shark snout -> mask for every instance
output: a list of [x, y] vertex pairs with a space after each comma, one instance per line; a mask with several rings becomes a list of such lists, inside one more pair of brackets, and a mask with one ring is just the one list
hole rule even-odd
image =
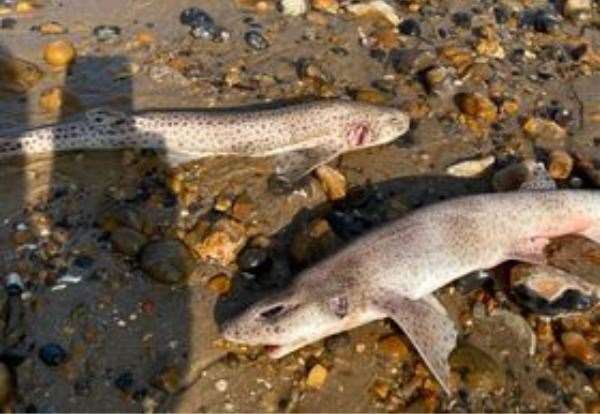
[[223, 321], [219, 326], [219, 332], [223, 338], [229, 341], [235, 342], [238, 337], [239, 339], [240, 333], [240, 329], [231, 321]]

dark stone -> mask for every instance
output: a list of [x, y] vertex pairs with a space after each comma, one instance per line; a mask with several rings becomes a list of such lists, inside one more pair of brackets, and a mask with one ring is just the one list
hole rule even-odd
[[421, 36], [421, 31], [420, 24], [415, 20], [411, 18], [406, 19], [399, 24], [398, 29], [402, 34], [410, 36]]
[[452, 20], [455, 25], [464, 29], [469, 29], [471, 26], [472, 16], [470, 13], [466, 12], [457, 12], [452, 15]]
[[76, 257], [73, 261], [73, 266], [83, 269], [89, 269], [94, 265], [95, 261], [94, 259], [89, 256], [83, 255]]
[[509, 13], [506, 7], [502, 6], [495, 6], [493, 10], [494, 16], [497, 24], [502, 25], [508, 22], [509, 17]]
[[519, 23], [520, 27], [525, 28], [531, 28], [538, 32], [549, 33], [554, 31], [559, 22], [559, 17], [554, 12], [543, 9], [528, 9], [522, 12]]
[[126, 393], [130, 391], [132, 388], [134, 384], [134, 379], [133, 375], [130, 371], [126, 371], [121, 374], [115, 379], [114, 383], [115, 387], [119, 389], [121, 391]]
[[244, 38], [247, 44], [251, 47], [256, 50], [261, 50], [265, 49], [269, 47], [269, 43], [259, 31], [252, 30], [245, 33]]
[[67, 354], [63, 347], [58, 344], [54, 343], [49, 343], [40, 348], [38, 355], [41, 360], [48, 366], [55, 367], [60, 365], [65, 362], [67, 358]]
[[180, 23], [192, 27], [201, 27], [214, 26], [214, 21], [210, 15], [204, 11], [196, 7], [190, 7], [182, 11], [180, 15]]
[[238, 264], [241, 270], [247, 271], [251, 271], [255, 273], [261, 273], [268, 272], [271, 268], [273, 263], [267, 252], [264, 249], [252, 248], [253, 247], [245, 249], [238, 258]]

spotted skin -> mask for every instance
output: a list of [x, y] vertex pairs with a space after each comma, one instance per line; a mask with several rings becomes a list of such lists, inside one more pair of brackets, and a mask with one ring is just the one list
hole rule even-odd
[[[320, 339], [377, 319], [390, 317], [404, 330], [444, 389], [450, 392], [448, 357], [455, 345], [457, 333], [453, 323], [431, 293], [450, 282], [470, 272], [495, 266], [507, 260], [519, 259], [537, 262], [547, 241], [551, 238], [576, 233], [600, 243], [600, 193], [582, 190], [559, 190], [555, 191], [525, 191], [471, 196], [445, 201], [416, 211], [360, 238], [334, 255], [302, 272], [288, 289], [255, 304], [222, 326], [223, 336], [231, 341], [259, 345], [276, 345], [270, 356], [279, 357]], [[347, 307], [342, 318], [331, 305], [332, 298], [344, 298]], [[278, 310], [276, 315], [264, 313], [274, 309]]]
[[[86, 112], [84, 119], [58, 125], [30, 130], [13, 138], [0, 138], [0, 157], [75, 150], [102, 149], [112, 149], [129, 147], [152, 148], [166, 151], [175, 164], [215, 155], [270, 156], [310, 149], [327, 148], [327, 151], [312, 151], [323, 155], [304, 160], [304, 173], [342, 153], [390, 142], [405, 133], [409, 126], [409, 117], [398, 109], [340, 100], [326, 100], [272, 109], [209, 110], [203, 111], [153, 111], [129, 115], [105, 109], [97, 109]], [[356, 141], [357, 132], [361, 139]]]

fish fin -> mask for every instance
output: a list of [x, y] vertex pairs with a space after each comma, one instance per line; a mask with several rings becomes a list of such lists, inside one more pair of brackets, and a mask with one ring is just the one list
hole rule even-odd
[[173, 150], [168, 150], [165, 154], [164, 158], [166, 162], [171, 168], [175, 168], [182, 165], [195, 161], [206, 156], [205, 154], [200, 153], [172, 151]]
[[326, 163], [334, 158], [342, 152], [338, 147], [322, 146], [317, 146], [309, 148], [279, 154], [275, 156], [275, 171], [274, 176], [275, 180], [286, 185], [293, 185], [299, 181], [317, 167]]
[[123, 112], [117, 111], [110, 108], [104, 107], [98, 107], [85, 111], [85, 116], [88, 121], [94, 125], [98, 127], [112, 127], [117, 125], [127, 120], [127, 115]]
[[395, 295], [391, 292], [375, 302], [376, 306], [399, 325], [410, 340], [422, 358], [442, 387], [448, 394], [452, 394], [449, 383], [450, 379], [450, 369], [448, 358], [451, 352], [455, 348], [458, 334], [453, 321], [449, 317], [445, 309], [432, 294], [418, 300], [411, 300], [405, 297]]
[[528, 178], [523, 182], [519, 188], [519, 191], [541, 191], [556, 190], [557, 188], [556, 184], [546, 169], [543, 163], [530, 161], [525, 164], [530, 173]]
[[540, 237], [534, 237], [532, 238], [522, 239], [515, 244], [512, 251], [507, 255], [510, 259], [522, 261], [533, 264], [539, 265], [543, 265], [547, 263], [546, 255], [544, 251], [546, 246], [551, 242], [548, 238]]

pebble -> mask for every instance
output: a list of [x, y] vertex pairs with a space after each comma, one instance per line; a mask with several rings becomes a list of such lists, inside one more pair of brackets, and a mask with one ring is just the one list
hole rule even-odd
[[213, 225], [211, 229], [201, 243], [193, 247], [196, 254], [203, 260], [212, 260], [226, 266], [234, 262], [238, 254], [243, 248], [247, 241], [246, 231], [243, 225], [231, 219], [222, 219]]
[[533, 138], [540, 138], [544, 140], [561, 140], [567, 137], [567, 131], [555, 122], [547, 119], [536, 117], [530, 117], [525, 122], [522, 127], [525, 134]]
[[545, 33], [550, 33], [554, 31], [559, 22], [559, 18], [552, 12], [545, 9], [525, 9], [521, 15], [519, 25], [526, 28], [533, 28], [535, 31]]
[[176, 240], [165, 240], [148, 243], [143, 249], [141, 253], [140, 262], [141, 267], [150, 277], [159, 282], [169, 284], [182, 282], [193, 270], [195, 262], [183, 244]]
[[44, 60], [49, 64], [53, 66], [60, 67], [66, 66], [73, 62], [76, 56], [76, 52], [74, 46], [70, 41], [66, 40], [57, 40], [46, 45], [43, 52]]
[[495, 104], [488, 98], [478, 93], [462, 93], [457, 95], [455, 100], [460, 110], [465, 114], [475, 119], [480, 120], [487, 124], [493, 123], [496, 119], [498, 110]]
[[213, 277], [208, 281], [207, 286], [209, 289], [219, 295], [224, 295], [228, 294], [231, 289], [232, 283], [231, 285], [231, 280], [226, 274], [220, 274]]
[[252, 48], [256, 50], [261, 50], [265, 49], [269, 47], [269, 43], [265, 37], [259, 32], [254, 30], [252, 30], [245, 33], [244, 38], [247, 44]]
[[386, 382], [380, 379], [376, 379], [374, 383], [371, 388], [371, 392], [378, 398], [382, 400], [386, 399], [390, 392], [390, 385]]
[[500, 59], [504, 59], [506, 55], [505, 51], [500, 41], [496, 39], [491, 39], [485, 38], [479, 40], [476, 46], [476, 50], [480, 55], [492, 58]]
[[328, 73], [317, 63], [310, 59], [302, 59], [296, 63], [296, 70], [297, 74], [300, 79], [310, 79], [317, 80], [321, 82], [327, 83], [332, 81], [332, 76]]
[[203, 26], [193, 27], [190, 32], [193, 37], [205, 40], [209, 40], [217, 42], [223, 42], [229, 40], [231, 35], [230, 32], [218, 26]]
[[328, 375], [328, 371], [325, 367], [320, 364], [315, 364], [310, 370], [306, 379], [306, 385], [310, 388], [319, 390], [324, 385]]
[[322, 166], [318, 167], [315, 172], [321, 183], [327, 195], [329, 200], [333, 201], [345, 198], [347, 193], [347, 182], [345, 176], [335, 168], [323, 164]]
[[39, 32], [42, 34], [47, 35], [51, 35], [62, 34], [67, 33], [67, 29], [64, 26], [57, 22], [53, 21], [49, 22], [42, 23], [39, 27]]
[[228, 388], [228, 384], [227, 380], [223, 379], [221, 379], [215, 382], [215, 389], [219, 392], [225, 392]]
[[181, 24], [193, 27], [210, 26], [214, 25], [214, 21], [210, 15], [204, 11], [196, 7], [191, 7], [183, 10], [180, 14], [179, 19]]
[[134, 37], [135, 42], [140, 46], [144, 46], [152, 44], [156, 41], [156, 37], [153, 32], [147, 31], [141, 31], [137, 33], [136, 33]]
[[[355, 99], [360, 102], [364, 102], [376, 105], [382, 105], [390, 100], [390, 96], [384, 94], [376, 90], [370, 89], [361, 89], [356, 92]], [[319, 173], [317, 169], [317, 175]]]
[[117, 26], [111, 25], [109, 26], [105, 25], [101, 25], [93, 28], [93, 33], [96, 38], [99, 42], [107, 42], [111, 43], [117, 41], [121, 34], [121, 28]]
[[346, 9], [351, 13], [358, 16], [373, 15], [379, 15], [385, 19], [394, 26], [400, 25], [400, 20], [394, 8], [384, 0], [372, 0], [368, 2], [351, 4], [346, 5]]
[[143, 234], [135, 230], [124, 227], [121, 227], [114, 230], [111, 234], [111, 241], [117, 250], [124, 254], [131, 256], [134, 256], [138, 254], [147, 242], [147, 237]]
[[497, 393], [504, 388], [506, 381], [506, 374], [502, 367], [492, 358], [483, 351], [467, 343], [459, 344], [450, 355], [449, 362], [453, 370], [463, 373], [462, 377], [469, 390], [473, 392], [479, 392], [484, 394], [493, 393]]
[[59, 366], [65, 362], [67, 358], [67, 354], [63, 347], [58, 344], [54, 343], [49, 343], [40, 348], [38, 355], [41, 360], [47, 365], [53, 367]]
[[493, 165], [495, 161], [495, 157], [491, 155], [486, 156], [486, 157], [459, 162], [448, 167], [446, 171], [449, 175], [457, 177], [473, 177], [479, 175]]
[[261, 273], [269, 271], [272, 266], [272, 260], [266, 250], [260, 248], [250, 247], [245, 249], [239, 256], [237, 260], [238, 265], [241, 270], [246, 271], [251, 271]]
[[586, 20], [591, 17], [592, 5], [592, 0], [566, 0], [563, 4], [563, 12], [566, 17], [576, 20]]
[[78, 99], [72, 94], [61, 87], [52, 87], [41, 92], [38, 102], [39, 106], [44, 112], [51, 113], [59, 113], [62, 115], [72, 114], [81, 110], [81, 105]]
[[395, 334], [386, 336], [380, 339], [377, 344], [377, 350], [384, 355], [393, 360], [397, 362], [402, 362], [407, 361], [410, 357], [410, 351], [404, 340]]
[[26, 13], [30, 12], [34, 10], [34, 4], [30, 2], [25, 0], [20, 0], [22, 1], [18, 1], [15, 7], [15, 11], [19, 13]]
[[561, 335], [561, 340], [566, 352], [570, 357], [574, 358], [587, 365], [596, 364], [600, 363], [600, 355], [588, 341], [578, 332], [566, 332]]
[[279, 0], [279, 6], [283, 14], [291, 16], [297, 16], [304, 15], [308, 11], [308, 7], [307, 0]]
[[312, 8], [316, 10], [334, 14], [338, 12], [340, 7], [339, 0], [312, 0], [311, 3]]
[[448, 46], [441, 49], [439, 53], [440, 57], [446, 60], [460, 73], [464, 72], [468, 68], [472, 65], [474, 59], [473, 55], [471, 51], [465, 48], [461, 48], [456, 46]]
[[548, 167], [548, 172], [551, 177], [555, 179], [563, 180], [569, 178], [572, 172], [574, 164], [574, 160], [569, 153], [563, 150], [555, 150], [550, 153]]
[[443, 66], [436, 66], [427, 70], [424, 75], [426, 85], [428, 92], [434, 94], [445, 97], [453, 94], [455, 89], [454, 82], [454, 76], [452, 76], [454, 70]]
[[0, 54], [0, 90], [16, 93], [22, 93], [26, 92], [37, 85], [44, 75], [44, 73], [34, 64], [25, 60]]
[[398, 30], [403, 34], [409, 36], [413, 36], [417, 37], [421, 35], [421, 28], [418, 22], [415, 19], [409, 18], [402, 21], [398, 26]]

